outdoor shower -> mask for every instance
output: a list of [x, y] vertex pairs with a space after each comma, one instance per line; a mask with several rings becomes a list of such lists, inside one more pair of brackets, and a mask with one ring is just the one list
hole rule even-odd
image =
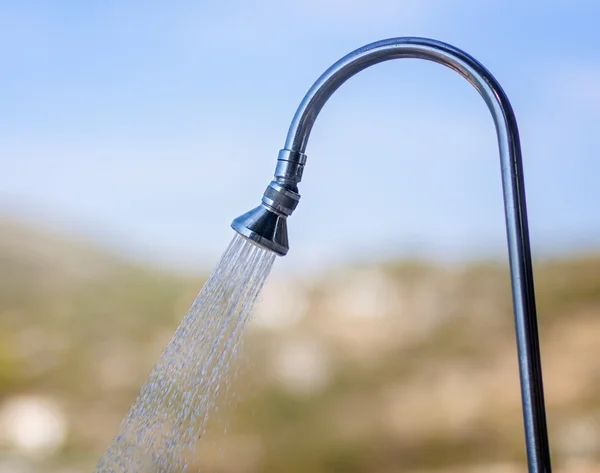
[[366, 68], [384, 61], [401, 58], [418, 58], [440, 63], [456, 71], [471, 83], [484, 99], [492, 115], [497, 133], [499, 147], [516, 331], [526, 443], [529, 471], [533, 473], [551, 473], [551, 466], [546, 419], [535, 300], [521, 153], [517, 123], [509, 100], [499, 84], [483, 65], [466, 53], [450, 45], [430, 39], [409, 37], [387, 39], [364, 46], [345, 56], [328, 69], [312, 86], [302, 101], [291, 123], [284, 148], [279, 152], [274, 178], [265, 191], [259, 206], [234, 220], [232, 226], [238, 233], [260, 246], [282, 256], [288, 252], [287, 218], [293, 213], [300, 199], [297, 185], [301, 180], [306, 160], [305, 150], [314, 123], [323, 106], [331, 96], [346, 80]]

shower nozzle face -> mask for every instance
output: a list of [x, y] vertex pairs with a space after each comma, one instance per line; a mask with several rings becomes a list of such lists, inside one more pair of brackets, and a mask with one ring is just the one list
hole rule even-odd
[[286, 255], [289, 249], [286, 217], [278, 214], [273, 211], [266, 206], [262, 204], [237, 218], [232, 222], [231, 227], [238, 233], [259, 246], [275, 253], [280, 256]]

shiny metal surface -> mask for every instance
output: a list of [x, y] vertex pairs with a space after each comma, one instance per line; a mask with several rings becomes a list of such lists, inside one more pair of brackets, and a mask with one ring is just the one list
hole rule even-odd
[[430, 39], [408, 37], [387, 39], [364, 46], [342, 58], [327, 70], [310, 89], [302, 101], [290, 125], [284, 149], [280, 151], [275, 177], [265, 192], [261, 206], [234, 221], [233, 228], [257, 243], [279, 254], [287, 253], [287, 236], [285, 221], [295, 208], [300, 198], [297, 186], [301, 179], [306, 160], [305, 150], [315, 120], [323, 106], [334, 92], [349, 78], [368, 67], [388, 60], [404, 58], [418, 58], [440, 63], [456, 71], [471, 83], [486, 102], [495, 123], [499, 147], [516, 331], [526, 443], [529, 471], [533, 473], [551, 473], [551, 463], [547, 431], [537, 320], [521, 152], [517, 122], [508, 98], [497, 81], [483, 65], [466, 53], [450, 45]]
[[234, 230], [249, 240], [275, 253], [280, 256], [286, 255], [289, 248], [286, 217], [279, 214], [263, 204], [242, 215], [234, 220], [231, 225]]

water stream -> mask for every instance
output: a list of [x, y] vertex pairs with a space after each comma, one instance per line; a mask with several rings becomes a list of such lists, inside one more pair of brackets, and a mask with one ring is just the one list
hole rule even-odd
[[118, 433], [96, 467], [95, 473], [171, 473], [184, 471], [186, 467], [185, 453], [193, 448], [206, 427], [207, 419], [215, 407], [215, 401], [228, 369], [240, 344], [242, 333], [274, 262], [275, 255], [250, 243], [239, 235], [235, 235], [215, 269], [202, 289], [169, 343], [122, 423]]

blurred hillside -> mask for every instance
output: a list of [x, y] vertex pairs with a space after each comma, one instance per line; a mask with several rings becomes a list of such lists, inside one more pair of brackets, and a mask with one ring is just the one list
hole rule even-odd
[[[437, 266], [419, 262], [394, 262], [350, 267], [310, 278], [272, 277], [246, 338], [243, 355], [234, 371], [219, 417], [213, 419], [209, 435], [199, 442], [195, 466], [216, 473], [292, 473], [429, 471], [452, 472], [479, 471], [512, 472], [525, 471], [523, 433], [508, 269], [504, 264], [481, 262], [463, 266]], [[205, 279], [191, 277], [133, 264], [75, 242], [8, 222], [0, 223], [0, 473], [92, 471], [144, 381]], [[537, 263], [535, 272], [552, 450], [556, 471], [578, 473], [600, 471], [600, 255]]]

